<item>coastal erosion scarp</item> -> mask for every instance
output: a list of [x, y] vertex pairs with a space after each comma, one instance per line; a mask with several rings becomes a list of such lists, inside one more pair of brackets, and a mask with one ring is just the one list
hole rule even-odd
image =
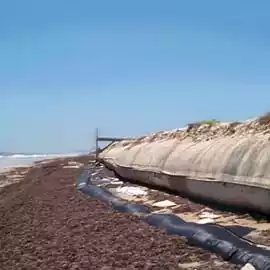
[[99, 154], [99, 160], [119, 175], [126, 179], [169, 189], [180, 194], [224, 205], [230, 205], [241, 208], [255, 211], [270, 215], [270, 116], [266, 115], [261, 117], [243, 122], [233, 122], [221, 123], [214, 121], [190, 124], [185, 128], [176, 130], [160, 132], [133, 140], [114, 143]]

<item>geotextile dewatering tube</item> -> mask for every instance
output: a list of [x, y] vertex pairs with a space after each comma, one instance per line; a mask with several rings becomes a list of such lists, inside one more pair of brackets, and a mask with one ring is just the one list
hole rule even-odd
[[242, 265], [249, 263], [253, 265], [256, 269], [265, 270], [270, 270], [270, 251], [257, 246], [251, 242], [244, 239], [238, 236], [230, 230], [219, 225], [209, 224], [199, 224], [191, 222], [185, 222], [184, 220], [173, 214], [163, 214], [151, 213], [150, 208], [141, 204], [130, 204], [124, 202], [106, 189], [93, 185], [91, 181], [90, 169], [85, 169], [81, 175], [77, 178], [77, 189], [83, 193], [104, 202], [117, 211], [128, 213], [139, 216], [143, 220], [154, 227], [163, 229], [166, 233], [170, 234], [179, 235], [186, 238], [190, 244], [195, 245], [216, 254], [220, 256], [225, 260], [235, 264]]
[[[185, 131], [173, 132], [163, 138], [156, 138], [155, 135], [132, 141], [125, 141], [117, 142], [99, 153], [98, 159], [107, 167], [110, 168], [123, 178], [142, 183], [168, 189], [173, 192], [204, 201], [225, 206], [230, 206], [259, 213], [270, 216], [270, 144], [269, 135], [249, 135], [237, 134], [238, 130], [235, 130], [236, 135], [231, 136], [219, 135], [213, 138], [207, 133], [196, 130], [193, 133]], [[215, 128], [223, 128], [216, 126], [212, 132], [215, 133]]]

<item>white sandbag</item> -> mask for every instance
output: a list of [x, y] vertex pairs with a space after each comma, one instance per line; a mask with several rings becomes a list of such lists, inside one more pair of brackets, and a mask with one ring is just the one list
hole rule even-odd
[[[205, 139], [197, 140], [192, 137], [187, 136], [187, 131], [183, 131], [180, 138], [169, 133], [163, 135], [160, 133], [154, 137], [143, 138], [136, 141], [115, 143], [109, 148], [100, 153], [100, 159], [110, 166], [121, 176], [135, 180], [170, 188], [170, 189], [205, 199], [238, 206], [250, 208], [261, 211], [266, 213], [270, 213], [270, 142], [267, 136], [261, 136], [261, 134], [248, 134], [243, 137], [240, 133], [235, 136], [218, 136], [214, 137], [209, 140]], [[199, 130], [195, 130], [197, 138]], [[221, 127], [219, 133], [225, 128]]]

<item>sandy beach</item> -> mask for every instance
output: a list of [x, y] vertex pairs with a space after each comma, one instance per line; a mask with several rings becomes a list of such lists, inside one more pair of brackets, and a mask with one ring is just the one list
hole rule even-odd
[[[226, 262], [217, 256], [200, 248], [189, 246], [182, 237], [166, 235], [163, 231], [151, 227], [137, 218], [128, 214], [119, 213], [112, 210], [101, 202], [85, 196], [77, 191], [75, 187], [76, 177], [82, 172], [84, 164], [89, 164], [89, 156], [65, 158], [36, 163], [29, 167], [13, 169], [2, 173], [0, 195], [0, 244], [1, 248], [0, 261], [1, 269], [146, 269], [240, 269], [240, 267]], [[129, 201], [143, 202], [155, 211], [172, 212], [180, 214], [186, 218], [201, 220], [199, 213], [206, 212], [213, 213], [220, 218], [214, 218], [221, 224], [247, 224], [257, 228], [250, 237], [264, 245], [270, 244], [269, 232], [266, 228], [268, 222], [258, 221], [249, 216], [238, 216], [232, 213], [220, 212], [195, 203], [178, 196], [128, 183], [122, 183], [121, 180], [115, 178], [114, 174], [103, 167], [97, 166], [90, 160], [91, 167], [103, 178], [103, 182], [95, 184], [104, 186]]]

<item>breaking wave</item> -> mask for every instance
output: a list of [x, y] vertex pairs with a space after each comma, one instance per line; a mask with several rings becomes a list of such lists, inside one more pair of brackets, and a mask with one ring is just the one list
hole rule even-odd
[[58, 154], [15, 154], [1, 153], [0, 158], [0, 173], [3, 168], [4, 168], [27, 166], [32, 164], [37, 161], [47, 160], [56, 158], [67, 157], [74, 157], [79, 156], [84, 154], [86, 153], [78, 153]]
[[[5, 156], [7, 158], [14, 159], [31, 158], [55, 158], [60, 157], [77, 156], [82, 154], [80, 153], [70, 153], [68, 154], [14, 154]], [[0, 157], [4, 157], [4, 156], [0, 156]]]

